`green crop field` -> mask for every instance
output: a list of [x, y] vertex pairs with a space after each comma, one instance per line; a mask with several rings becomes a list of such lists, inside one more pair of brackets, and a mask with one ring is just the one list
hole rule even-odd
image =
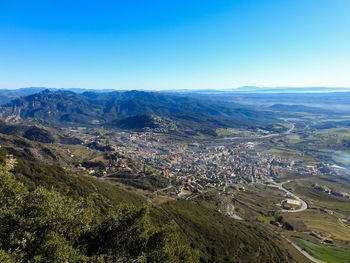
[[72, 154], [76, 155], [80, 157], [85, 158], [89, 156], [90, 154], [91, 156], [92, 150], [88, 149], [85, 147], [81, 145], [70, 145], [66, 147], [69, 148], [71, 150]]
[[301, 162], [308, 165], [313, 165], [317, 163], [313, 157], [311, 156], [303, 155], [301, 151], [285, 147], [273, 147], [275, 148], [271, 148], [263, 152], [268, 153], [274, 155], [280, 156], [286, 158], [288, 158], [295, 161]]
[[349, 263], [350, 261], [350, 250], [335, 247], [331, 246], [324, 246], [318, 245], [308, 241], [298, 238], [296, 239], [300, 246], [315, 257], [319, 259], [323, 260], [329, 263]]
[[233, 133], [232, 129], [228, 128], [229, 129], [220, 128], [216, 130], [216, 134], [219, 136], [225, 136], [232, 135]]

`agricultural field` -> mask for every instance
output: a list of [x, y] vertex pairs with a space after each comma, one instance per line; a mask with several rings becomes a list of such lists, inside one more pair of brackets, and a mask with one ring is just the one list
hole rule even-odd
[[324, 246], [318, 245], [308, 241], [301, 239], [296, 239], [296, 240], [300, 246], [304, 249], [310, 254], [317, 258], [327, 262], [330, 263], [347, 263], [349, 262], [350, 254], [350, 250], [348, 250], [332, 246]]
[[82, 158], [86, 158], [94, 154], [94, 151], [82, 145], [69, 145], [67, 146], [66, 146], [74, 156], [78, 156]]
[[280, 146], [274, 146], [269, 149], [264, 151], [264, 153], [266, 153], [290, 159], [304, 164], [313, 165], [317, 163], [317, 162], [313, 156], [307, 155], [303, 152], [300, 150], [289, 147], [282, 145], [278, 145]]
[[313, 177], [303, 178], [296, 180], [296, 183], [301, 186], [306, 186], [310, 187], [314, 184], [324, 185], [325, 186], [341, 191], [346, 191], [344, 192], [350, 191], [350, 180], [346, 180], [342, 178], [338, 178], [323, 176], [319, 176], [321, 177]]
[[336, 244], [345, 248], [350, 249], [350, 229], [338, 220], [338, 214], [329, 214], [318, 209], [311, 209], [313, 210], [308, 210], [298, 213], [283, 213], [284, 220], [292, 225], [296, 231], [309, 233], [310, 232], [314, 232], [318, 234], [323, 237], [331, 238], [334, 242]]

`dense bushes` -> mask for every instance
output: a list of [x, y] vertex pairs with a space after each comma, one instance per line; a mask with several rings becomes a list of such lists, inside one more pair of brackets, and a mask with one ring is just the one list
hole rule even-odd
[[53, 190], [40, 186], [30, 191], [21, 183], [17, 181], [13, 175], [2, 169], [0, 173], [0, 262], [7, 262], [153, 262], [192, 262], [197, 260], [194, 252], [180, 240], [178, 233], [178, 226], [173, 222], [162, 227], [152, 225], [149, 215], [149, 210], [147, 206], [137, 208], [131, 205], [123, 205], [116, 207], [111, 207], [106, 215], [100, 212], [90, 198], [80, 198], [76, 199]]

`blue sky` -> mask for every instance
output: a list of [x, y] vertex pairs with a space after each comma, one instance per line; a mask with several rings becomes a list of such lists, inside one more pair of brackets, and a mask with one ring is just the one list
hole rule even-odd
[[350, 0], [247, 0], [193, 1], [175, 0], [143, 1], [129, 0], [125, 1], [38, 0], [32, 1], [0, 0], [0, 88], [18, 88], [32, 86], [42, 86], [54, 88], [103, 88], [126, 89], [205, 89], [209, 88], [226, 89], [247, 85], [268, 86], [323, 86], [350, 87]]

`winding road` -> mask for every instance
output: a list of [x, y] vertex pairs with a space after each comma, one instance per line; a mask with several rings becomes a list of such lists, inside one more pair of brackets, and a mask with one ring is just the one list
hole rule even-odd
[[288, 195], [292, 197], [296, 200], [300, 202], [301, 204], [300, 208], [293, 210], [289, 210], [283, 209], [280, 211], [284, 212], [287, 212], [292, 213], [301, 212], [307, 209], [307, 203], [299, 197], [291, 192], [282, 186], [285, 184], [290, 182], [290, 180], [281, 183], [277, 183], [271, 178], [270, 177], [267, 181], [274, 185], [274, 186], [280, 190], [285, 192]]
[[257, 137], [258, 138], [266, 138], [275, 137], [283, 135], [287, 135], [291, 133], [294, 129], [295, 128], [295, 124], [293, 123], [291, 123], [292, 126], [288, 130], [281, 134], [276, 133], [272, 134], [265, 135]]
[[[312, 256], [304, 250], [301, 248], [287, 237], [285, 235], [281, 234], [279, 235], [286, 240], [288, 242], [296, 249], [301, 253], [307, 258], [311, 261], [315, 263], [327, 263], [327, 262], [317, 259]], [[279, 232], [275, 231], [273, 232], [277, 233]]]

